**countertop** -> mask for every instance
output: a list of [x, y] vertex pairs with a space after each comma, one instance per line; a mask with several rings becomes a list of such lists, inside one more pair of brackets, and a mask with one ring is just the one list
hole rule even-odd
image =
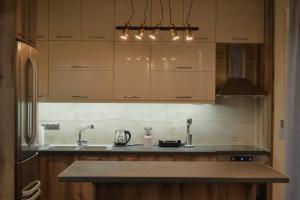
[[289, 178], [266, 165], [256, 162], [215, 162], [211, 161], [207, 162], [175, 162], [163, 161], [159, 162], [151, 161], [75, 161], [58, 176], [59, 181], [64, 182], [135, 182], [177, 182], [186, 183], [190, 182], [213, 183], [289, 183]]
[[130, 145], [122, 147], [111, 146], [107, 149], [96, 149], [98, 148], [88, 150], [84, 149], [80, 150], [73, 148], [73, 149], [68, 146], [62, 146], [58, 149], [49, 148], [52, 146], [43, 146], [36, 149], [39, 153], [44, 154], [87, 154], [210, 154], [214, 155], [219, 154], [231, 154], [239, 155], [237, 154], [250, 155], [268, 155], [271, 153], [267, 151], [258, 147], [253, 146], [235, 145], [197, 145], [193, 148], [177, 147], [166, 148], [166, 147], [153, 146], [149, 148], [147, 148], [142, 145]]

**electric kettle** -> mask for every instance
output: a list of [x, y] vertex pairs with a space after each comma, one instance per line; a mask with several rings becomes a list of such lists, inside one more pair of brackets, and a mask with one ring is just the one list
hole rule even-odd
[[123, 146], [125, 145], [130, 141], [131, 137], [131, 133], [129, 131], [120, 129], [119, 130], [115, 130], [115, 135], [114, 144], [118, 146]]

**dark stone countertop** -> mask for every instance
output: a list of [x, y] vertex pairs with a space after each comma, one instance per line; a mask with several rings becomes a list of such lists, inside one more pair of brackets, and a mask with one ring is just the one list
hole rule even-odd
[[[99, 148], [95, 145], [91, 145], [91, 149], [85, 148], [76, 148], [76, 146], [66, 145], [56, 145], [36, 147], [35, 150], [42, 154], [84, 154], [88, 155], [89, 154], [203, 154], [203, 155], [207, 154], [216, 155], [220, 154], [224, 155], [225, 154], [236, 155], [240, 154], [247, 155], [268, 155], [271, 153], [268, 151], [255, 146], [233, 145], [196, 145], [192, 148], [178, 147], [165, 147], [153, 146], [149, 148], [143, 147], [145, 146], [138, 144], [140, 145], [131, 145], [120, 147], [110, 145], [107, 149]], [[54, 147], [58, 146], [58, 148]]]

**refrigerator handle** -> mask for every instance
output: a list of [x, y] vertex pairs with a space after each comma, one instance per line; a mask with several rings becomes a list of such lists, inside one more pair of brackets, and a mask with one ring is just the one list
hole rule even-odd
[[24, 163], [30, 160], [39, 154], [38, 153], [37, 151], [35, 154], [26, 159], [19, 162], [17, 163], [19, 164]]
[[33, 195], [29, 197], [22, 198], [22, 200], [36, 200], [41, 194], [41, 189], [39, 188], [34, 195]]

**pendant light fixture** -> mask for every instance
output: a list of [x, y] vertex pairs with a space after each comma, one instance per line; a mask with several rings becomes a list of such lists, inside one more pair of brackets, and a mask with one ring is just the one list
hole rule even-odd
[[169, 0], [169, 10], [170, 24], [170, 28], [172, 40], [175, 40], [173, 41], [180, 39], [180, 36], [178, 34], [176, 28], [175, 30], [175, 26], [172, 22], [172, 13], [171, 4], [171, 0]]
[[188, 14], [186, 20], [186, 31], [185, 29], [186, 34], [185, 39], [188, 41], [190, 41], [194, 39], [193, 34], [192, 36], [192, 31], [190, 27], [191, 27], [189, 23], [191, 11], [193, 4], [193, 0], [191, 0], [191, 2]]
[[144, 35], [145, 29], [147, 18], [147, 11], [149, 2], [148, 1], [150, 0], [146, 0], [146, 6], [144, 10], [144, 21], [140, 26], [140, 28], [135, 36], [136, 39], [141, 40], [142, 40], [142, 39]]
[[129, 30], [131, 21], [134, 15], [135, 10], [134, 9], [133, 0], [130, 0], [132, 9], [132, 13], [127, 23], [126, 22], [121, 35], [120, 38], [124, 40], [127, 40], [129, 35]]
[[161, 18], [160, 22], [156, 25], [156, 29], [155, 27], [151, 32], [149, 36], [152, 40], [155, 40], [156, 39], [158, 34], [159, 34], [160, 29], [158, 28], [160, 28], [164, 18], [164, 14], [162, 0], [160, 0], [161, 14]]

